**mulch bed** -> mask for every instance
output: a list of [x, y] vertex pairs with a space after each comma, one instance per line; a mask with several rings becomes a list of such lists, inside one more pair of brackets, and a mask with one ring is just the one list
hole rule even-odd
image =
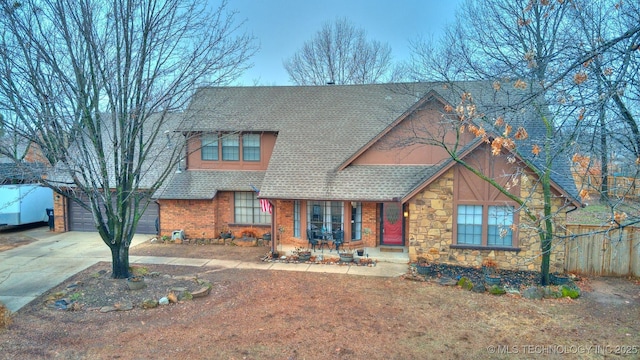
[[[414, 269], [404, 277], [414, 280], [422, 280], [426, 281], [446, 278], [456, 280], [465, 277], [470, 280], [475, 284], [484, 283], [484, 272], [479, 268], [461, 266], [446, 264], [431, 264], [431, 275], [420, 275]], [[531, 286], [540, 285], [541, 272], [531, 271], [502, 270], [502, 269], [497, 271], [501, 278], [501, 287], [519, 290]]]

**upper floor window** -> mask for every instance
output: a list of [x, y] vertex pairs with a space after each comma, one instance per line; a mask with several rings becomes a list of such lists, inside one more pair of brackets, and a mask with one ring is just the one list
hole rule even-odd
[[243, 159], [245, 161], [260, 161], [260, 134], [242, 134]]
[[201, 138], [201, 156], [202, 160], [218, 160], [218, 134], [203, 134]]
[[257, 133], [246, 133], [242, 134], [236, 133], [218, 133], [208, 134], [206, 133], [201, 135], [201, 159], [208, 161], [237, 161], [241, 160], [240, 155], [242, 151], [242, 161], [259, 162], [261, 157], [261, 135]]
[[222, 137], [222, 161], [235, 161], [239, 160], [239, 134], [224, 134]]

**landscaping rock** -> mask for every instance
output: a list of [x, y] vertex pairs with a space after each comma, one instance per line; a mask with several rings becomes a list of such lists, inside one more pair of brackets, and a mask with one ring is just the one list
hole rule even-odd
[[207, 296], [211, 291], [211, 286], [206, 286], [208, 287], [203, 287], [196, 291], [191, 294], [193, 298], [198, 298]]
[[522, 296], [527, 299], [532, 299], [539, 300], [543, 298], [544, 296], [544, 291], [542, 288], [535, 286], [528, 288], [524, 290]]
[[159, 302], [153, 299], [147, 299], [143, 301], [141, 305], [142, 308], [147, 309], [156, 308], [159, 304]]
[[494, 285], [489, 289], [489, 293], [493, 295], [504, 295], [506, 292], [506, 290], [500, 286], [498, 285]]
[[454, 279], [446, 277], [441, 277], [438, 282], [440, 285], [447, 286], [455, 286], [459, 283]]
[[159, 305], [167, 305], [169, 304], [169, 300], [168, 297], [163, 297], [159, 299]]
[[178, 302], [178, 298], [176, 294], [174, 292], [171, 292], [167, 295], [167, 299], [172, 303], [176, 303]]
[[484, 284], [481, 283], [477, 283], [473, 285], [472, 291], [478, 293], [484, 293], [486, 289], [485, 288]]
[[547, 286], [545, 287], [544, 288], [544, 298], [548, 298], [553, 299], [562, 297], [562, 292], [554, 289], [551, 287]]

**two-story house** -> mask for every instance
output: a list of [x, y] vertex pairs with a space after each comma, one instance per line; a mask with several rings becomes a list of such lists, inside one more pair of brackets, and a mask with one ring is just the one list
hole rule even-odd
[[[531, 172], [522, 169], [512, 156], [490, 156], [491, 146], [468, 133], [456, 134], [444, 131], [445, 121], [453, 121], [463, 93], [473, 94], [475, 111], [487, 118], [498, 117], [522, 122], [537, 115], [518, 102], [528, 93], [507, 83], [498, 89], [490, 82], [466, 82], [453, 84], [435, 83], [385, 84], [334, 86], [220, 87], [198, 89], [184, 115], [186, 119], [179, 131], [189, 136], [188, 155], [182, 167], [156, 194], [159, 206], [161, 235], [183, 228], [188, 238], [216, 238], [222, 230], [238, 231], [247, 227], [278, 234], [282, 244], [305, 244], [308, 238], [322, 231], [335, 235], [338, 231], [344, 242], [369, 247], [399, 247], [413, 259], [421, 255], [435, 260], [466, 265], [479, 265], [485, 256], [492, 255], [506, 268], [531, 269], [538, 267], [537, 257], [540, 248], [538, 236], [516, 228], [522, 219], [516, 204], [455, 162], [438, 142], [450, 145], [458, 141], [461, 155], [500, 182], [513, 181], [512, 191], [520, 195], [540, 191]], [[577, 203], [576, 191], [566, 164], [559, 164], [552, 174], [555, 208]], [[261, 211], [260, 198], [268, 199], [273, 206], [272, 213]], [[563, 257], [561, 253], [553, 257], [553, 264], [562, 267]]]

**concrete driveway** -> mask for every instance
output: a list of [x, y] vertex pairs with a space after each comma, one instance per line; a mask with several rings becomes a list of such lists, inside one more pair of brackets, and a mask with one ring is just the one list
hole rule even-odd
[[[91, 266], [100, 261], [111, 261], [111, 255], [109, 249], [100, 238], [97, 233], [85, 232], [77, 232], [55, 233], [49, 231], [46, 227], [27, 230], [23, 234], [39, 240], [34, 242], [0, 253], [0, 301], [10, 310], [14, 312], [53, 287], [59, 284], [71, 276]], [[133, 246], [150, 239], [153, 235], [136, 235], [133, 240]]]

